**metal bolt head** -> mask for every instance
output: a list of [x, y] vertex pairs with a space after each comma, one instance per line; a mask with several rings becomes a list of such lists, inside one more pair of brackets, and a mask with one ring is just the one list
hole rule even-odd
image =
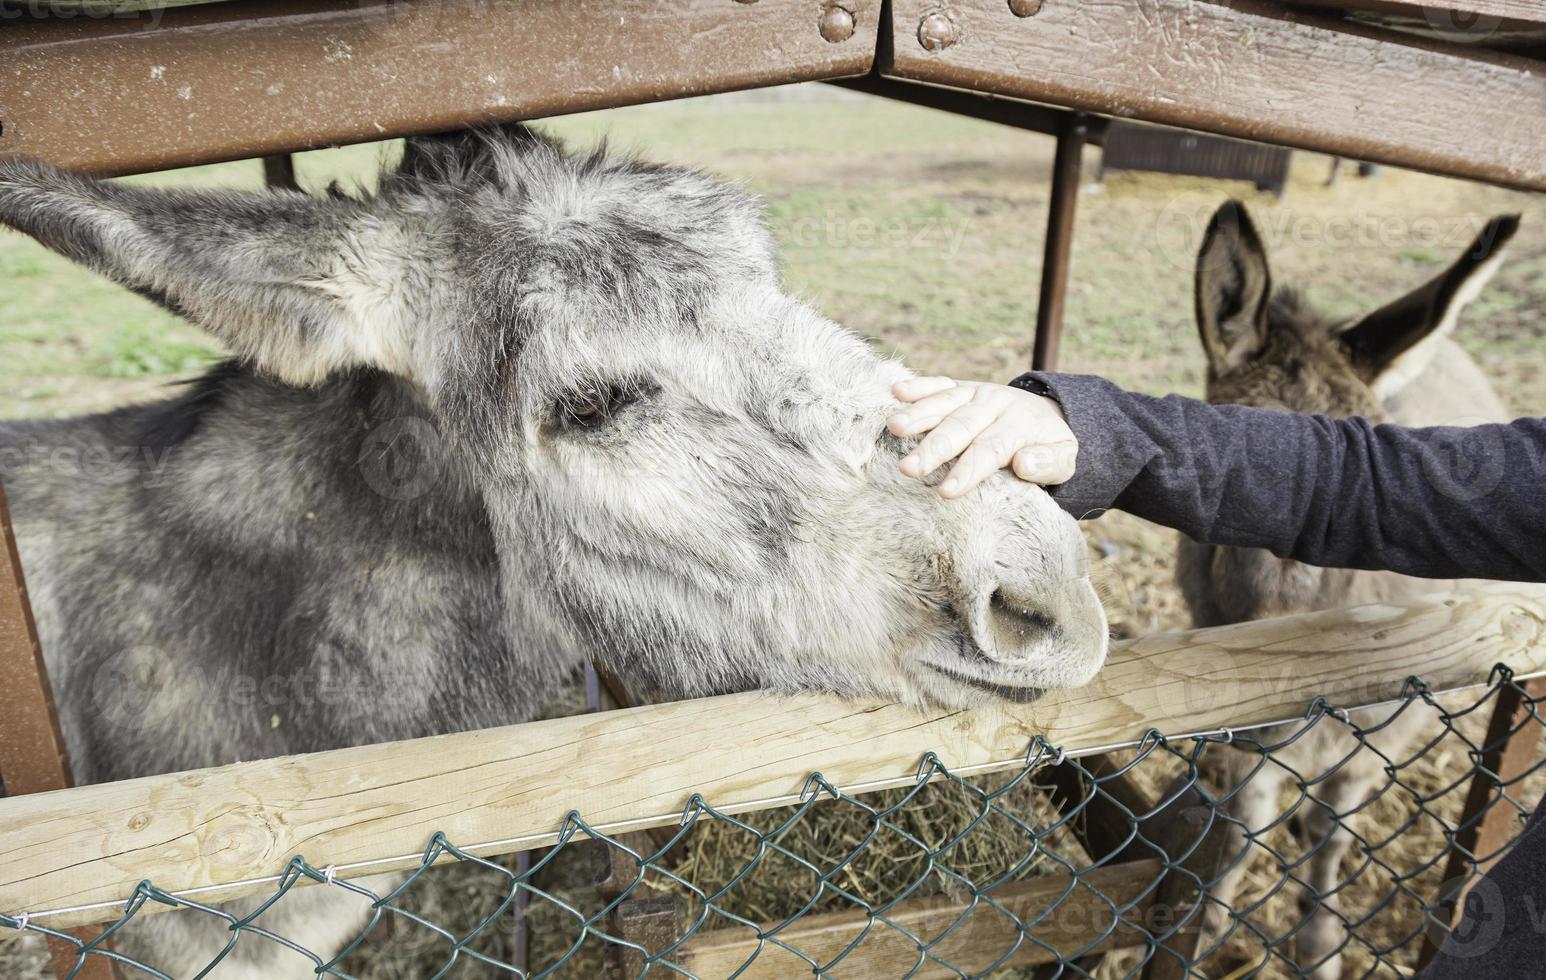
[[855, 21], [852, 13], [843, 7], [833, 3], [824, 9], [819, 20], [820, 35], [829, 42], [835, 43], [844, 41], [853, 36], [855, 29]]
[[1008, 0], [1008, 7], [1014, 15], [1020, 17], [1030, 17], [1038, 13], [1043, 8], [1043, 0]]
[[959, 33], [953, 20], [945, 12], [937, 11], [923, 16], [918, 29], [918, 41], [925, 49], [932, 52], [940, 51], [956, 43], [959, 38]]

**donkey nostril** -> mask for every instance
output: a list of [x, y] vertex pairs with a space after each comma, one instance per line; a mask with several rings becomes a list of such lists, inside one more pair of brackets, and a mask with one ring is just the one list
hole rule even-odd
[[1022, 643], [1059, 634], [1061, 629], [1052, 617], [1008, 596], [1001, 588], [994, 591], [989, 601], [989, 610], [994, 622], [995, 628], [1002, 638]]

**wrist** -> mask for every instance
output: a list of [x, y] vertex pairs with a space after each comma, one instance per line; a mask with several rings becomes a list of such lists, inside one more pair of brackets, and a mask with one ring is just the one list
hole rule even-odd
[[1059, 400], [1053, 388], [1036, 373], [1025, 373], [1012, 380], [1009, 386], [1055, 401]]

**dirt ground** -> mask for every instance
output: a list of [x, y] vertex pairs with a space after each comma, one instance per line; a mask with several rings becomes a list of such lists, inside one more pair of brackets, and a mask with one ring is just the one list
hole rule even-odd
[[[705, 99], [558, 119], [544, 127], [583, 145], [601, 138], [651, 158], [691, 163], [743, 182], [767, 199], [770, 224], [782, 244], [786, 281], [824, 312], [924, 372], [1007, 380], [1029, 361], [1052, 146], [1046, 137], [819, 89], [799, 89], [786, 98]], [[1242, 185], [1157, 175], [1115, 174], [1082, 188], [1069, 298], [1063, 369], [1102, 374], [1139, 391], [1200, 395], [1202, 374], [1191, 301], [1192, 258], [1209, 213], [1229, 195], [1243, 199], [1260, 221], [1280, 283], [1298, 284], [1312, 303], [1339, 317], [1366, 311], [1438, 273], [1491, 215], [1523, 212], [1525, 225], [1495, 283], [1473, 304], [1456, 337], [1490, 373], [1513, 410], [1542, 413], [1541, 373], [1546, 357], [1546, 198], [1401, 171], [1325, 186], [1329, 160], [1301, 152], [1282, 202]], [[0, 233], [0, 417], [61, 416], [158, 396], [168, 381], [194, 373], [217, 354], [202, 335], [151, 306], [12, 235]], [[1174, 533], [1118, 513], [1086, 524], [1094, 569], [1117, 636], [1135, 636], [1189, 625], [1173, 581]], [[334, 178], [362, 182], [390, 147], [359, 147], [305, 155], [301, 178], [315, 188]], [[1458, 808], [1455, 792], [1441, 793], [1467, 750], [1458, 740], [1405, 770], [1412, 785]], [[141, 178], [149, 182], [258, 186], [259, 166], [253, 161]], [[43, 976], [39, 948], [0, 937], [0, 973], [17, 978]], [[1252, 963], [1248, 943], [1236, 943], [1208, 967], [1208, 976], [1234, 976]], [[1402, 826], [1412, 794], [1391, 793], [1368, 818], [1379, 826]], [[779, 896], [748, 891], [747, 913], [772, 916]], [[356, 963], [362, 976], [404, 976], [381, 963]], [[1432, 833], [1410, 836], [1410, 861], [1435, 842]], [[471, 877], [464, 893], [432, 900], [476, 905]], [[1280, 935], [1289, 912], [1263, 910]], [[712, 840], [689, 858], [709, 868]], [[1100, 975], [1120, 975], [1125, 961], [1114, 956]], [[1100, 152], [1091, 148], [1086, 161], [1094, 172]], [[1174, 770], [1156, 767], [1156, 787]], [[1262, 885], [1276, 873], [1262, 864]]]

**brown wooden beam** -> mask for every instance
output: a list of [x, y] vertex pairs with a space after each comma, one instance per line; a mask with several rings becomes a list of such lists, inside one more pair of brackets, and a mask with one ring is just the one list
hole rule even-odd
[[146, 18], [15, 19], [0, 29], [0, 127], [0, 150], [104, 174], [146, 171], [588, 110], [799, 81], [864, 74], [873, 65], [881, 0], [761, 0], [751, 4], [720, 0], [565, 0], [239, 0], [159, 11], [153, 28]]
[[1546, 189], [1546, 127], [1521, 125], [1519, 120], [1546, 118], [1546, 64], [1524, 58], [1401, 35], [1257, 0], [1198, 3], [1187, 0], [1133, 0], [1121, 3], [1047, 2], [1033, 16], [1021, 16], [1004, 0], [958, 0], [945, 8], [929, 0], [893, 0], [890, 8], [894, 50], [877, 65], [882, 75], [1052, 104], [1530, 189]]
[[1070, 818], [1070, 825], [1088, 853], [1092, 863], [1102, 864], [1127, 862], [1153, 856], [1153, 849], [1137, 841], [1133, 833], [1138, 824], [1153, 809], [1155, 802], [1128, 778], [1116, 758], [1106, 754], [1096, 754], [1071, 762], [1046, 766], [1036, 774], [1036, 783], [1044, 789], [1059, 812]]
[[[1140, 842], [1134, 832], [1154, 806], [1154, 801], [1129, 778], [1115, 757], [1108, 754], [1096, 754], [1073, 761], [1047, 765], [1036, 773], [1035, 779], [1084, 847], [1092, 865], [1118, 864], [1147, 859], [1154, 855], [1153, 849]], [[1033, 975], [1034, 980], [1055, 980], [1066, 972], [1064, 963], [1042, 965]], [[1084, 973], [1094, 975], [1105, 953], [1084, 956], [1073, 964]]]
[[1151, 836], [1167, 856], [1168, 871], [1158, 885], [1147, 925], [1149, 934], [1164, 937], [1153, 949], [1142, 975], [1143, 980], [1181, 980], [1208, 975], [1195, 968], [1206, 951], [1202, 945], [1211, 938], [1204, 933], [1205, 897], [1208, 887], [1217, 880], [1229, 855], [1227, 824], [1188, 780], [1193, 778], [1183, 772], [1163, 795], [1172, 801], [1145, 826], [1146, 836]]
[[[67, 754], [31, 610], [3, 486], [0, 486], [0, 599], [0, 676], [5, 678], [4, 694], [0, 696], [0, 777], [7, 797], [68, 788], [73, 782]], [[79, 980], [112, 980], [116, 973], [110, 961], [101, 957], [88, 957], [78, 973], [72, 973], [79, 958], [76, 947], [67, 941], [49, 939], [54, 973], [61, 979], [72, 976]], [[83, 928], [73, 932], [84, 943], [99, 937], [101, 929]]]
[[0, 489], [0, 527], [4, 540], [0, 555], [0, 675], [6, 678], [0, 721], [0, 774], [8, 797], [64, 788], [71, 785], [70, 768], [28, 600], [18, 552], [2, 486]]
[[[914, 937], [927, 943], [941, 936], [958, 921], [971, 905], [942, 895], [899, 903], [884, 914], [898, 928], [876, 921], [859, 946], [832, 969], [836, 976], [860, 978], [931, 978], [981, 974], [984, 970], [1052, 963], [1081, 954], [1143, 945], [1147, 935], [1130, 925], [1144, 923], [1155, 881], [1164, 869], [1157, 858], [1089, 870], [1077, 876], [1061, 875], [1030, 879], [998, 887], [987, 894], [1015, 917], [1011, 919], [984, 902], [930, 950], [936, 959], [924, 958]], [[666, 958], [697, 976], [727, 976], [758, 955], [738, 977], [754, 980], [806, 975], [812, 971], [806, 960], [771, 942], [761, 944], [749, 928], [729, 928], [707, 931], [693, 937]], [[779, 942], [824, 965], [838, 956], [861, 934], [869, 918], [862, 910], [810, 915], [774, 934]], [[1034, 942], [1021, 936], [1021, 923], [1026, 923]]]
[[[1465, 882], [1453, 896], [1439, 896], [1441, 901], [1453, 901], [1454, 924], [1458, 922], [1467, 893], [1478, 875], [1483, 874], [1495, 864], [1519, 831], [1519, 812], [1502, 799], [1510, 789], [1518, 790], [1518, 781], [1541, 761], [1543, 728], [1535, 716], [1536, 702], [1546, 698], [1546, 677], [1500, 687], [1483, 743], [1479, 767], [1472, 778], [1445, 870], [1442, 888]], [[1418, 962], [1423, 967], [1438, 953], [1437, 937], [1429, 929]]]

